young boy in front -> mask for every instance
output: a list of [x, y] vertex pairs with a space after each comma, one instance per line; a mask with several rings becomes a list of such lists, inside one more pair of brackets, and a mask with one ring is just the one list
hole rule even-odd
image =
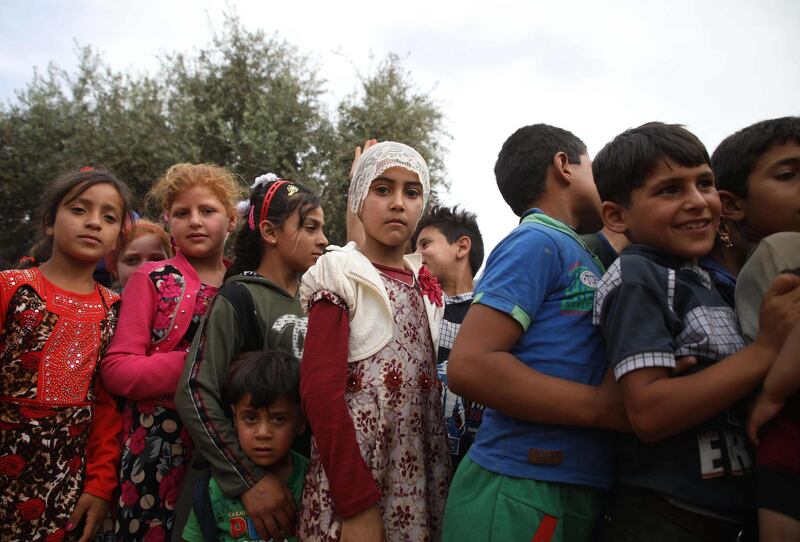
[[[279, 350], [248, 352], [233, 366], [225, 386], [225, 397], [230, 403], [241, 449], [255, 464], [272, 471], [285, 483], [299, 506], [308, 460], [291, 449], [296, 437], [303, 432], [306, 422], [300, 407], [299, 384], [299, 362], [290, 354]], [[207, 484], [207, 491], [195, 488], [192, 511], [182, 533], [183, 539], [188, 542], [201, 542], [211, 540], [238, 542], [262, 541], [239, 499], [226, 497], [214, 479], [200, 479], [198, 483]], [[298, 540], [286, 533], [289, 541]]]
[[[733, 310], [726, 304], [696, 260], [711, 251], [720, 217], [721, 206], [705, 146], [692, 134], [679, 125], [649, 123], [619, 135], [599, 152], [592, 167], [602, 200], [605, 227], [628, 236], [632, 243], [608, 270], [597, 289], [594, 315], [606, 341], [609, 361], [620, 384], [633, 432], [618, 440], [619, 483], [604, 539], [611, 541], [736, 541], [752, 501], [749, 478], [753, 458], [745, 437], [743, 399], [760, 383], [797, 317], [800, 298], [800, 279], [784, 276], [772, 286], [761, 313], [761, 332], [751, 346], [744, 346]], [[687, 372], [672, 376], [678, 357], [693, 356], [697, 363]]]
[[586, 248], [576, 232], [596, 232], [600, 226], [600, 204], [585, 145], [570, 132], [542, 124], [519, 128], [503, 145], [495, 167], [498, 189], [522, 222], [492, 251], [475, 292], [474, 302], [463, 323], [450, 357], [447, 376], [451, 390], [487, 406], [475, 441], [458, 468], [450, 490], [445, 515], [443, 541], [588, 541], [603, 504], [604, 491], [611, 487], [613, 475], [611, 433], [597, 427], [626, 428], [621, 401], [612, 378], [605, 378], [607, 367], [601, 336], [590, 322], [594, 292], [602, 267]]
[[475, 214], [456, 208], [434, 206], [423, 215], [411, 240], [413, 249], [421, 254], [423, 263], [439, 281], [443, 290], [445, 308], [437, 354], [437, 374], [443, 385], [442, 396], [443, 412], [452, 465], [456, 467], [467, 452], [473, 441], [482, 420], [483, 406], [463, 398], [448, 389], [446, 373], [450, 352], [465, 316], [473, 300], [473, 279], [483, 262], [484, 253], [483, 242]]

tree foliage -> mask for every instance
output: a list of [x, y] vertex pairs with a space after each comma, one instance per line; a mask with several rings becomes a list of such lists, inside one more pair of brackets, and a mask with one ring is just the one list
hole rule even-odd
[[344, 242], [344, 214], [347, 185], [354, 147], [371, 137], [403, 141], [417, 148], [430, 164], [434, 186], [443, 185], [442, 113], [432, 99], [415, 89], [399, 58], [390, 54], [371, 74], [359, 77], [359, 90], [330, 110], [324, 102], [325, 85], [309, 58], [278, 37], [246, 29], [236, 16], [228, 15], [222, 31], [204, 48], [191, 54], [173, 53], [162, 58], [159, 73], [134, 75], [112, 70], [89, 45], [78, 49], [78, 68], [71, 74], [51, 64], [44, 73], [35, 72], [31, 81], [18, 93], [15, 101], [0, 105], [0, 256], [13, 262], [24, 253], [33, 236], [36, 206], [43, 187], [62, 171], [90, 164], [103, 164], [128, 183], [137, 197], [142, 198], [156, 178], [173, 162], [209, 162], [220, 164], [247, 180], [267, 171], [311, 185], [322, 194], [331, 242]]

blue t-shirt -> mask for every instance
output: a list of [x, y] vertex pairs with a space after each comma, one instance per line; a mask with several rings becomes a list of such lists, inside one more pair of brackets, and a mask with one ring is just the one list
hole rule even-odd
[[[596, 285], [602, 273], [590, 254], [564, 224], [557, 223], [563, 231], [539, 223], [526, 221], [526, 217], [542, 211], [534, 208], [523, 215], [523, 221], [491, 252], [481, 279], [475, 290], [475, 301], [509, 315], [523, 327], [523, 334], [511, 350], [512, 354], [529, 367], [547, 375], [590, 385], [599, 385], [608, 366], [599, 330], [592, 325], [592, 310]], [[608, 488], [612, 487], [613, 457], [610, 432], [597, 429], [535, 423], [517, 419], [487, 407], [475, 441], [468, 454], [473, 462], [492, 472], [514, 477]]]

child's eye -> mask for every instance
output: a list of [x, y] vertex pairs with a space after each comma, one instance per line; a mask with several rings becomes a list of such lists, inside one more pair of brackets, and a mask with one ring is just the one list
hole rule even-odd
[[702, 179], [697, 182], [697, 184], [698, 188], [703, 189], [710, 189], [715, 187], [713, 180], [709, 179]]
[[212, 214], [217, 212], [217, 209], [208, 207], [210, 208], [205, 208], [201, 211], [205, 214]]
[[174, 212], [173, 212], [171, 216], [175, 218], [182, 218], [188, 215], [188, 211], [184, 210], [178, 210]]
[[113, 224], [117, 222], [117, 217], [113, 215], [105, 215], [104, 219], [108, 222], [108, 223]]
[[86, 212], [85, 209], [79, 206], [74, 206], [69, 209], [75, 214], [82, 214]]
[[669, 186], [665, 186], [658, 190], [657, 194], [660, 195], [673, 195], [678, 193], [679, 192], [679, 188], [675, 185], [667, 185]]
[[419, 190], [414, 188], [415, 189], [408, 189], [406, 190], [406, 194], [407, 196], [412, 198], [416, 198], [420, 196], [420, 192]]
[[384, 185], [379, 185], [374, 188], [375, 192], [381, 195], [385, 195], [390, 193], [390, 191], [388, 187]]
[[784, 170], [786, 171], [781, 171], [775, 174], [775, 179], [782, 181], [790, 181], [798, 177], [798, 170]]
[[273, 416], [271, 421], [275, 424], [281, 424], [286, 422], [286, 417], [284, 416]]
[[122, 260], [124, 264], [129, 266], [133, 266], [138, 264], [140, 260], [138, 257], [127, 257]]

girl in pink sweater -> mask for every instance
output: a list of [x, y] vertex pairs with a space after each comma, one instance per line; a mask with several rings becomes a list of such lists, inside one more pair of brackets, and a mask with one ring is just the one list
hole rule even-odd
[[115, 529], [117, 540], [134, 541], [169, 540], [175, 519], [175, 504], [191, 456], [192, 444], [174, 406], [173, 399], [189, 346], [202, 317], [222, 282], [225, 271], [223, 252], [225, 240], [236, 224], [235, 204], [242, 190], [231, 174], [223, 168], [210, 165], [176, 164], [153, 186], [148, 197], [160, 202], [177, 249], [174, 258], [144, 264], [131, 275], [123, 294], [119, 324], [101, 368], [102, 378], [109, 391], [127, 399], [123, 412], [123, 443], [120, 475], [121, 493], [117, 505]]

